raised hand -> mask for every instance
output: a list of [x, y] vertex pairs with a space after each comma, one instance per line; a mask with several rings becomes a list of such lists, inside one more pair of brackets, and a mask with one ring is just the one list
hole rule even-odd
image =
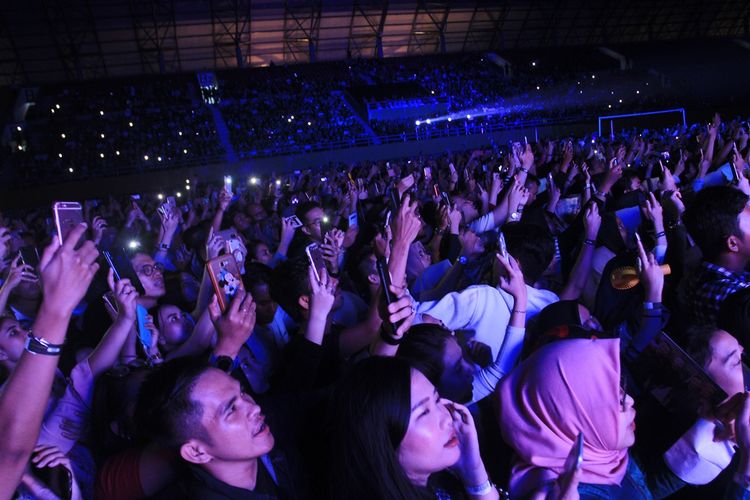
[[109, 287], [113, 294], [117, 308], [117, 317], [132, 322], [136, 319], [136, 301], [138, 297], [138, 293], [132, 284], [129, 279], [122, 279], [118, 281], [114, 282], [114, 272], [110, 267], [107, 279]]
[[215, 294], [209, 304], [209, 312], [210, 318], [217, 332], [217, 342], [213, 352], [217, 356], [225, 355], [232, 358], [236, 357], [240, 349], [250, 336], [255, 326], [256, 318], [256, 306], [251, 294], [243, 289], [238, 289], [225, 313], [222, 314]]
[[527, 292], [523, 274], [517, 261], [509, 254], [507, 258], [499, 254], [496, 254], [497, 267], [503, 272], [499, 273], [499, 286], [517, 300], [526, 300]]
[[2, 287], [7, 289], [9, 291], [14, 289], [22, 282], [36, 282], [40, 279], [36, 274], [34, 268], [28, 265], [20, 263], [21, 259], [19, 254], [11, 263], [9, 272], [5, 282]]
[[640, 237], [636, 234], [636, 238], [641, 267], [640, 273], [641, 277], [641, 282], [645, 290], [645, 296], [644, 300], [648, 302], [661, 302], [662, 293], [664, 282], [664, 274], [653, 253], [646, 253], [643, 246]]
[[76, 244], [86, 231], [86, 224], [81, 224], [73, 229], [61, 247], [58, 238], [53, 238], [51, 244], [45, 248], [40, 260], [39, 269], [42, 282], [43, 296], [43, 307], [55, 308], [56, 313], [64, 317], [70, 315], [83, 298], [99, 266], [96, 260], [100, 254], [92, 241], [86, 241], [79, 249], [75, 249]]
[[105, 219], [99, 216], [95, 216], [92, 222], [92, 227], [93, 239], [94, 243], [98, 245], [101, 241], [103, 234], [104, 230], [108, 227], [108, 225]]

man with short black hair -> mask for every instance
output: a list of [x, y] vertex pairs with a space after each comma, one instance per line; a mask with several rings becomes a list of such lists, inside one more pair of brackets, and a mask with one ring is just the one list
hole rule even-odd
[[273, 450], [275, 441], [259, 405], [248, 395], [242, 392], [240, 383], [225, 372], [194, 359], [184, 358], [166, 364], [145, 382], [139, 398], [137, 419], [151, 437], [175, 449], [184, 461], [189, 464], [190, 478], [175, 485], [182, 497], [203, 499], [224, 498], [295, 498], [295, 488], [283, 454]]
[[748, 196], [738, 189], [726, 186], [705, 188], [698, 193], [694, 202], [684, 213], [683, 219], [688, 232], [702, 252], [703, 258], [699, 268], [692, 277], [685, 282], [686, 307], [694, 323], [701, 324], [715, 324], [722, 303], [727, 296], [741, 289], [750, 287], [750, 274], [744, 270], [750, 261], [750, 207]]

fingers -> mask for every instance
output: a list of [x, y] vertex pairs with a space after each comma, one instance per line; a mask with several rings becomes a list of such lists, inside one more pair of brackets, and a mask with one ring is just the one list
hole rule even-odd
[[40, 269], [45, 269], [54, 256], [56, 252], [60, 247], [60, 243], [58, 238], [53, 237], [51, 242], [44, 250], [40, 259]]
[[227, 312], [227, 315], [234, 315], [238, 313], [243, 302], [246, 296], [246, 293], [244, 289], [238, 289], [235, 294], [231, 301], [230, 306]]
[[109, 287], [110, 290], [115, 291], [114, 271], [113, 270], [110, 266], [107, 276], [107, 283]]
[[73, 251], [76, 245], [80, 239], [83, 235], [87, 228], [87, 223], [81, 223], [74, 227], [70, 232], [65, 242], [63, 242], [63, 248], [67, 251]]
[[214, 293], [208, 307], [209, 309], [209, 314], [212, 322], [215, 323], [219, 320], [221, 316], [221, 312], [217, 297]]
[[644, 265], [649, 262], [647, 255], [641, 241], [641, 239], [638, 233], [636, 231], [636, 240], [638, 251], [641, 261]]

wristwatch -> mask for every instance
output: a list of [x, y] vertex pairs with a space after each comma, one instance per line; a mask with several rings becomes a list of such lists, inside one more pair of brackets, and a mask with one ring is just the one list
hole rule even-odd
[[25, 346], [25, 350], [33, 354], [53, 355], [60, 355], [62, 350], [63, 344], [53, 344], [42, 338], [37, 338], [30, 332], [28, 335]]

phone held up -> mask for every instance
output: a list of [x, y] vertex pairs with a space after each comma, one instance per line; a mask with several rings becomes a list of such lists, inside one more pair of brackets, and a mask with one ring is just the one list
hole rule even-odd
[[212, 283], [222, 313], [226, 312], [232, 299], [239, 290], [244, 288], [238, 263], [232, 254], [224, 254], [210, 260], [206, 264], [208, 273]]

